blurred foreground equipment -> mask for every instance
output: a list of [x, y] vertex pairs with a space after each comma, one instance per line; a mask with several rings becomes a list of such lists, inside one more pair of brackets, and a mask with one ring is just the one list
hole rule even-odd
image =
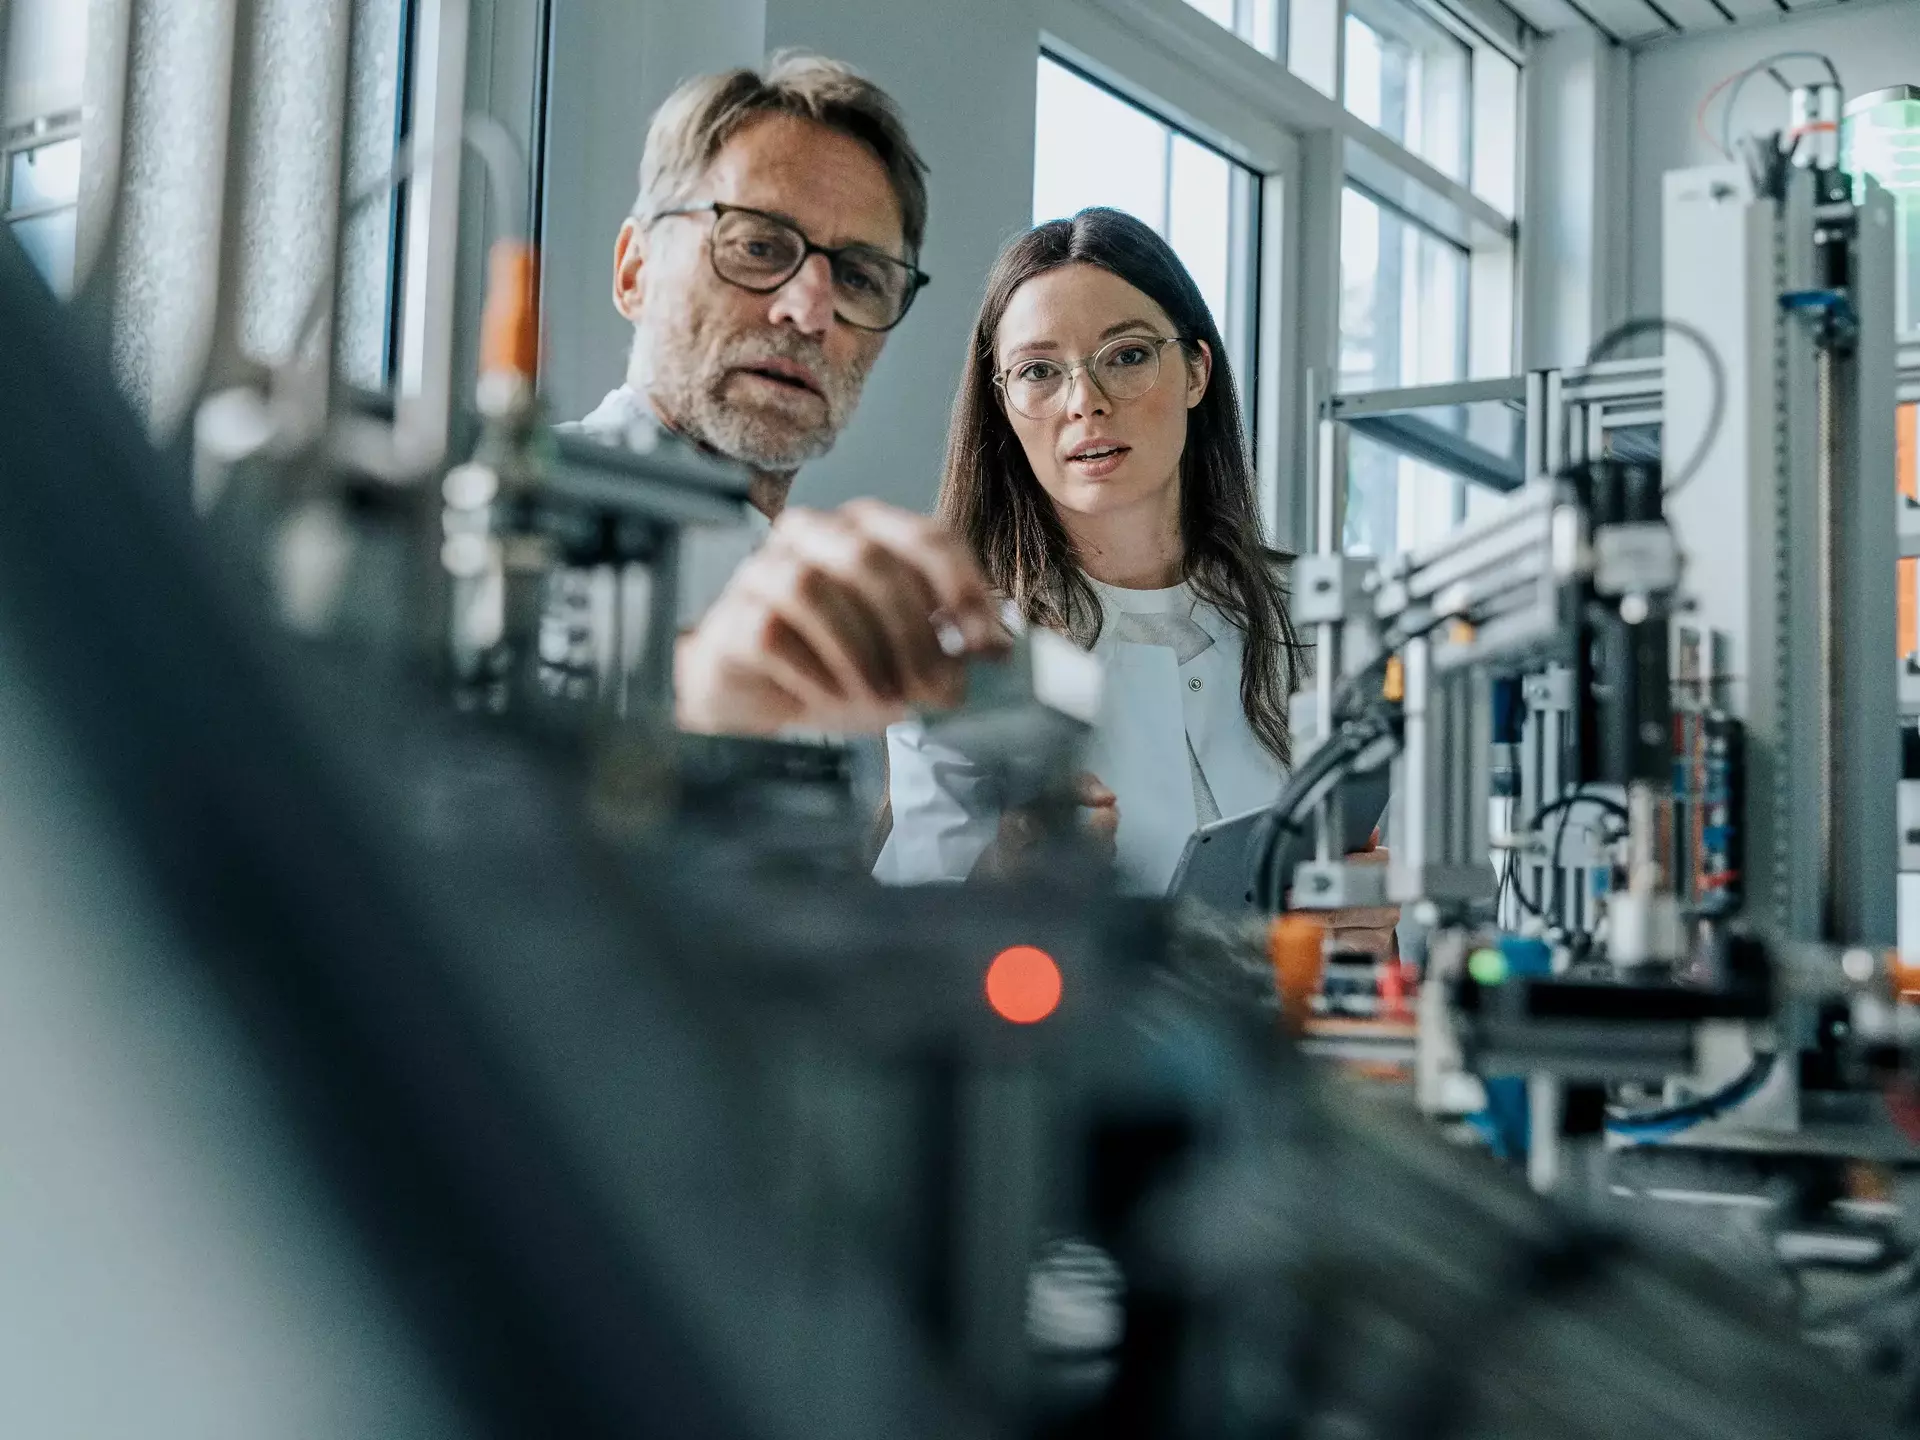
[[[677, 743], [656, 705], [677, 534], [741, 500], [737, 477], [623, 452], [581, 456], [543, 433], [526, 390], [526, 316], [507, 315], [480, 403], [488, 433], [457, 465], [447, 346], [429, 344], [427, 381], [388, 404], [334, 394], [283, 429], [257, 374], [213, 364], [194, 439], [205, 517], [189, 509], [185, 468], [154, 450], [8, 236], [0, 237], [0, 894], [1, 1293], [0, 1406], [11, 1434], [934, 1436], [1851, 1437], [1892, 1433], [1892, 1407], [1782, 1331], [1755, 1297], [1699, 1265], [1625, 1243], [1307, 1070], [1278, 1035], [1260, 946], [1158, 905], [1113, 898], [1096, 865], [1066, 861], [1030, 884], [883, 892], [834, 854], [857, 816], [842, 751]], [[546, 690], [532, 610], [540, 572], [606, 564], [650, 607], [584, 696]], [[1015, 761], [1037, 729], [1065, 768], [1076, 717], [1037, 664], [955, 726]]]

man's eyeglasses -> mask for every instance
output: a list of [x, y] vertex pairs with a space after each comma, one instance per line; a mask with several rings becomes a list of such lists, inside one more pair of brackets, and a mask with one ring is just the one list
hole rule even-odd
[[992, 378], [1012, 408], [1030, 419], [1049, 419], [1064, 409], [1074, 373], [1084, 369], [1095, 387], [1111, 402], [1120, 403], [1141, 397], [1153, 389], [1160, 375], [1162, 353], [1167, 345], [1187, 346], [1182, 337], [1134, 336], [1121, 336], [1104, 344], [1089, 359], [1070, 365], [1051, 358], [1037, 356], [1020, 360]]
[[755, 293], [772, 293], [788, 283], [815, 253], [827, 258], [832, 276], [836, 317], [857, 329], [886, 332], [898, 324], [930, 277], [913, 265], [861, 244], [830, 248], [814, 244], [789, 221], [755, 210], [716, 202], [660, 212], [654, 219], [713, 215], [708, 254], [713, 270], [724, 281]]

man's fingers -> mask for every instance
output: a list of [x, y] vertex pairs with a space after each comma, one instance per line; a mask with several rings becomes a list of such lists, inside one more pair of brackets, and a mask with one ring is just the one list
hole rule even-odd
[[1396, 933], [1391, 928], [1351, 927], [1342, 925], [1333, 927], [1333, 937], [1336, 948], [1343, 951], [1385, 958], [1393, 953]]
[[900, 676], [904, 698], [916, 700], [945, 696], [960, 666], [943, 653], [931, 618], [940, 602], [924, 575], [886, 545], [843, 516], [802, 512], [790, 525], [783, 541], [792, 553], [823, 570], [864, 602], [867, 610], [879, 621], [887, 640], [892, 670]]
[[772, 733], [787, 724], [794, 723], [832, 699], [831, 680], [802, 641], [791, 632], [758, 649], [728, 653], [722, 645], [706, 643], [697, 632], [682, 638], [675, 651], [676, 718], [682, 728], [699, 733]]
[[1326, 922], [1329, 927], [1339, 930], [1351, 929], [1391, 930], [1399, 923], [1400, 911], [1398, 907], [1359, 906], [1326, 912]]
[[862, 598], [800, 554], [771, 548], [742, 569], [736, 578], [744, 598], [759, 608], [761, 617], [758, 633], [743, 638], [755, 648], [765, 648], [787, 627], [805, 643], [831, 678], [835, 699], [842, 702], [893, 701], [903, 699], [906, 691], [883, 623], [869, 609]]
[[974, 650], [998, 649], [1004, 638], [985, 578], [963, 544], [933, 520], [877, 501], [855, 500], [842, 507], [839, 513], [922, 575], [936, 597], [936, 607], [948, 612]]

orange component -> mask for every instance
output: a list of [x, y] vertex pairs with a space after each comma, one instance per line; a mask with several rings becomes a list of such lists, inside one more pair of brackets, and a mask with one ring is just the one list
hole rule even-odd
[[1037, 947], [1021, 945], [1002, 950], [992, 961], [986, 974], [985, 987], [989, 1005], [1001, 1017], [1015, 1024], [1035, 1024], [1045, 1019], [1057, 1009], [1063, 994], [1063, 981], [1058, 965], [1050, 955]]
[[502, 240], [495, 243], [490, 254], [488, 295], [483, 313], [479, 367], [482, 374], [510, 373], [532, 380], [538, 371], [540, 340], [537, 250], [525, 242]]
[[1311, 1018], [1313, 1000], [1320, 992], [1323, 974], [1325, 929], [1321, 920], [1305, 914], [1291, 913], [1274, 917], [1268, 932], [1269, 957], [1274, 969], [1284, 1022], [1295, 1031], [1302, 1029]]
[[1888, 956], [1887, 971], [1891, 987], [1896, 999], [1906, 1001], [1920, 1000], [1920, 966], [1906, 964], [1895, 953]]
[[1404, 699], [1404, 666], [1401, 657], [1395, 655], [1389, 657], [1386, 664], [1383, 686], [1383, 696], [1388, 702], [1399, 703]]

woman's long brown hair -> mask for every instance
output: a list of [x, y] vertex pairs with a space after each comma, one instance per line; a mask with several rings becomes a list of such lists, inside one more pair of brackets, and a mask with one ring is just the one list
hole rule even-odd
[[1042, 273], [1070, 264], [1089, 264], [1108, 271], [1151, 298], [1172, 321], [1188, 355], [1194, 341], [1204, 341], [1212, 357], [1212, 376], [1202, 399], [1190, 411], [1180, 479], [1184, 577], [1198, 596], [1221, 612], [1244, 636], [1241, 699], [1249, 724], [1265, 748], [1284, 764], [1290, 761], [1288, 698], [1299, 680], [1299, 646], [1275, 564], [1288, 558], [1263, 547], [1239, 397], [1221, 335], [1193, 279], [1166, 241], [1140, 221], [1113, 209], [1095, 208], [1035, 227], [1009, 244], [996, 261], [971, 338], [966, 367], [954, 406], [938, 506], [939, 517], [969, 544], [992, 586], [1011, 597], [1029, 623], [1062, 631], [1090, 648], [1103, 621], [1099, 598], [1081, 569], [1072, 540], [1033, 473], [994, 386], [996, 331], [1016, 290]]

